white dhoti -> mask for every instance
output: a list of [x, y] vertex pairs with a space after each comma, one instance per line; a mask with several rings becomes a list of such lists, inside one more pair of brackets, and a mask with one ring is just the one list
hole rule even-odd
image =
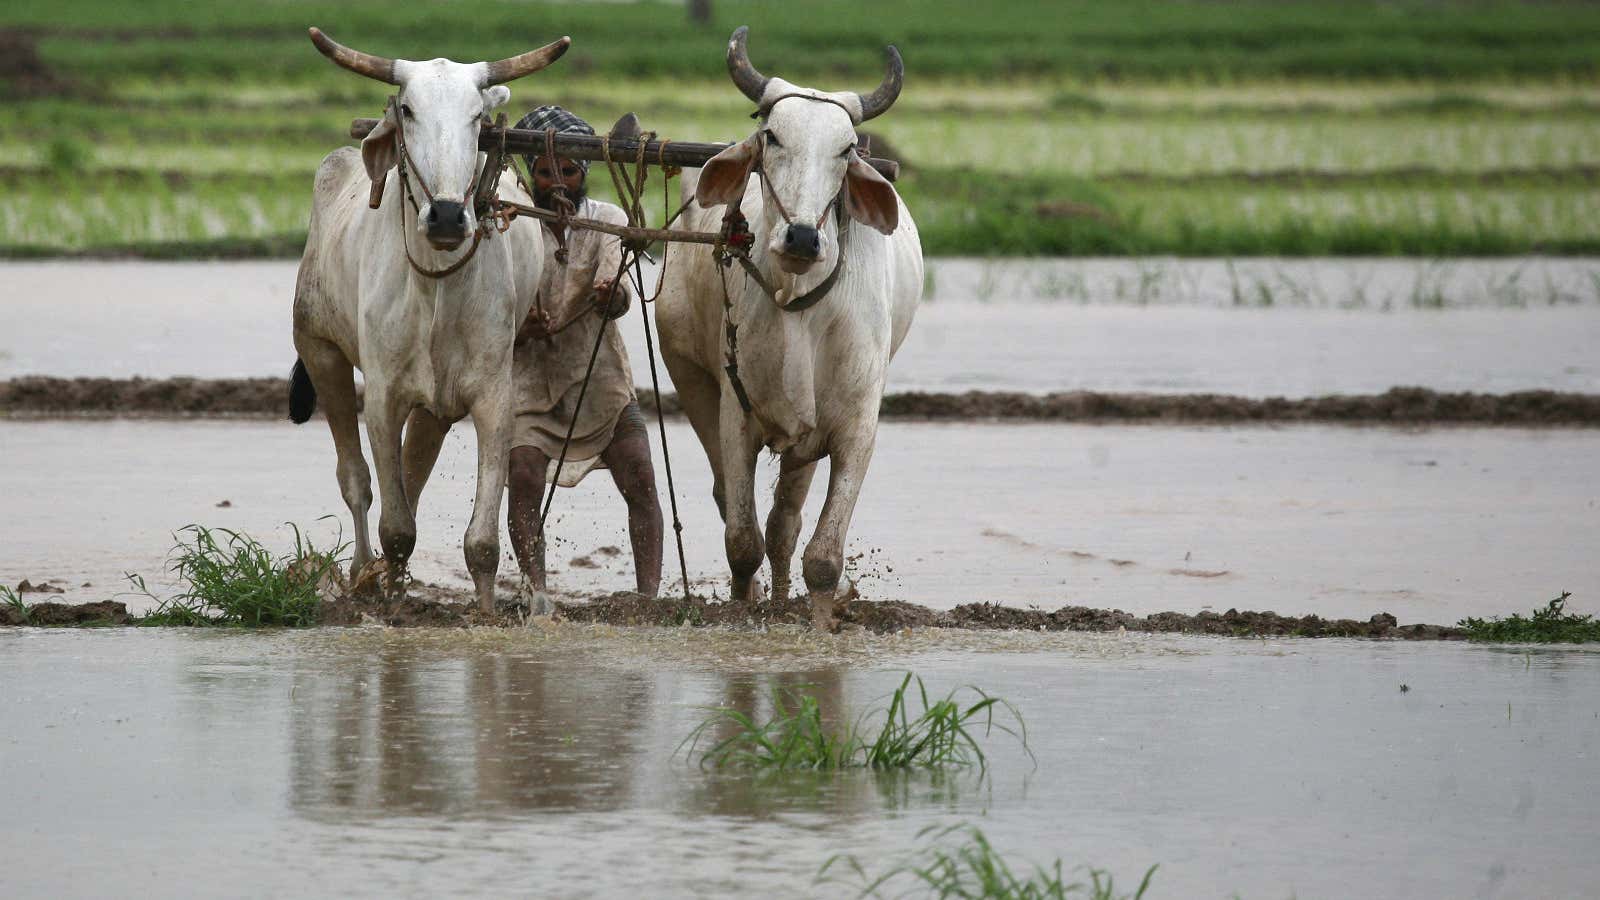
[[[551, 459], [545, 481], [554, 479], [556, 463], [567, 445], [559, 481], [564, 488], [578, 484], [591, 469], [605, 467], [599, 456], [610, 444], [618, 422], [626, 407], [636, 399], [626, 350], [616, 323], [586, 309], [596, 281], [617, 277], [622, 251], [617, 237], [590, 230], [570, 228], [567, 238], [567, 263], [556, 261], [557, 240], [545, 223], [545, 261], [540, 286], [540, 305], [557, 327], [576, 316], [572, 323], [547, 339], [529, 339], [515, 348], [513, 378], [515, 419], [512, 446], [535, 447]], [[616, 205], [587, 199], [576, 215], [619, 225], [627, 224], [626, 214]], [[598, 337], [600, 345], [586, 391], [583, 386], [585, 371]], [[580, 392], [584, 393], [581, 408], [577, 405]], [[565, 442], [570, 427], [572, 435], [570, 443]]]

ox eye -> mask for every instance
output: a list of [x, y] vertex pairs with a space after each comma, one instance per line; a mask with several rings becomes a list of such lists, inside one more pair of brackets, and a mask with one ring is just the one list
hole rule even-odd
[[415, 118], [411, 108], [406, 104], [401, 104], [400, 110], [405, 118]]
[[783, 146], [771, 130], [769, 128], [763, 132], [766, 142], [772, 146], [779, 147]]
[[855, 149], [855, 145], [851, 144], [846, 146], [840, 154], [840, 158], [848, 158]]

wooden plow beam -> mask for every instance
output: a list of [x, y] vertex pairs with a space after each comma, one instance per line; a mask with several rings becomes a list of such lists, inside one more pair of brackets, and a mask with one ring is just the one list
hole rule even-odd
[[[554, 154], [561, 158], [591, 161], [606, 161], [608, 148], [610, 161], [632, 164], [640, 159], [641, 144], [644, 164], [656, 166], [698, 168], [731, 145], [724, 143], [685, 142], [663, 140], [640, 141], [634, 138], [614, 138], [557, 132], [554, 136]], [[504, 130], [504, 149], [511, 153], [536, 156], [546, 153], [546, 131], [508, 128]], [[868, 157], [865, 161], [890, 182], [897, 181], [899, 165], [895, 160]], [[480, 131], [479, 148], [491, 152], [501, 146], [497, 126], [485, 123]], [[357, 140], [364, 139], [381, 121], [373, 118], [357, 118], [351, 123], [350, 136]]]

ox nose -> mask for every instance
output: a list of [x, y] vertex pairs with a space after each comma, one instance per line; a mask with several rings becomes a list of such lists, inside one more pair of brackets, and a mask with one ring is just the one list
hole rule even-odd
[[820, 233], [815, 227], [807, 225], [790, 224], [785, 232], [783, 252], [794, 257], [816, 260], [820, 257], [822, 249]]
[[434, 200], [429, 206], [425, 219], [427, 237], [430, 241], [444, 243], [459, 242], [465, 239], [467, 222], [464, 205], [459, 202], [444, 200]]

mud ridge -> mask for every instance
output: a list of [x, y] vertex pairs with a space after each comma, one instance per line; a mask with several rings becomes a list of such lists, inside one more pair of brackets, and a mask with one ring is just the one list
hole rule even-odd
[[[992, 391], [954, 393], [898, 392], [885, 395], [880, 413], [886, 418], [920, 420], [970, 420], [1182, 424], [1329, 423], [1364, 425], [1460, 425], [1600, 427], [1600, 395], [1539, 390], [1500, 394], [1443, 392], [1421, 387], [1396, 387], [1380, 394], [1326, 396], [1295, 399], [1277, 397], [1255, 398], [1215, 394], [1152, 394], [1073, 391], [1038, 394]], [[243, 416], [275, 418], [287, 415], [287, 379], [115, 378], [69, 378], [26, 376], [0, 382], [0, 415], [18, 417], [137, 417], [146, 416], [207, 417]], [[662, 409], [670, 415], [681, 412], [675, 394], [662, 395]], [[642, 386], [636, 390], [646, 411], [653, 411], [652, 390]]]
[[[875, 602], [854, 600], [842, 615], [845, 626], [880, 634], [927, 627], [980, 630], [1179, 633], [1237, 637], [1330, 637], [1415, 640], [1464, 640], [1464, 629], [1430, 624], [1400, 625], [1394, 616], [1381, 612], [1366, 620], [1282, 616], [1272, 611], [1205, 611], [1193, 616], [1169, 611], [1141, 617], [1122, 611], [1068, 605], [1054, 611], [1013, 608], [990, 603], [963, 604], [945, 613], [900, 601]], [[647, 598], [633, 592], [618, 592], [580, 601], [558, 602], [556, 616], [567, 621], [620, 626], [762, 628], [775, 625], [805, 625], [809, 620], [809, 600], [801, 595], [783, 603], [736, 603], [698, 597]], [[432, 584], [416, 584], [403, 602], [343, 595], [323, 601], [319, 614], [321, 625], [415, 627], [519, 626], [527, 621], [520, 609], [506, 609], [491, 615], [482, 614], [465, 593]], [[140, 625], [121, 602], [104, 601], [84, 604], [36, 603], [23, 610], [13, 606], [0, 607], [0, 626]]]

